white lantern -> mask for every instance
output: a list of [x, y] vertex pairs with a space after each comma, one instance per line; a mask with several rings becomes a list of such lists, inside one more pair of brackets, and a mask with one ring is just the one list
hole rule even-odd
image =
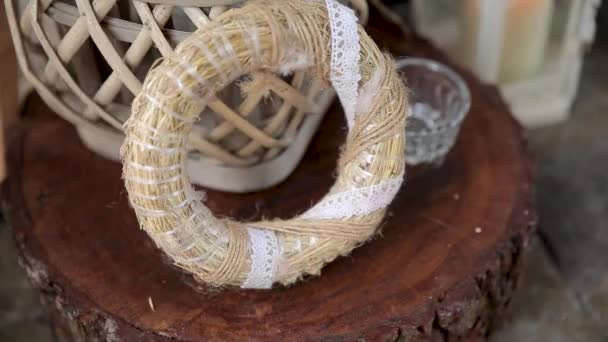
[[592, 42], [595, 30], [595, 15], [601, 0], [415, 0], [411, 3], [416, 30], [450, 53], [452, 57], [472, 69], [482, 80], [498, 85], [519, 120], [526, 126], [536, 126], [558, 122], [567, 118], [576, 93], [585, 47]]

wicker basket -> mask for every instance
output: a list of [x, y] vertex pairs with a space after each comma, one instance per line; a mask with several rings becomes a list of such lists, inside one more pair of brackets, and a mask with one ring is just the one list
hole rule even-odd
[[[237, 6], [243, 0], [65, 0], [70, 2], [51, 0], [4, 0], [20, 66], [26, 78], [51, 108], [58, 114], [75, 125], [82, 140], [90, 149], [110, 159], [119, 160], [119, 148], [123, 141], [122, 125], [130, 113], [130, 104], [135, 94], [140, 91], [144, 77], [156, 59], [172, 54], [175, 46], [197, 28], [204, 25], [231, 6]], [[208, 105], [189, 138], [189, 172], [192, 182], [224, 191], [244, 192], [257, 190], [277, 184], [288, 176], [297, 165], [334, 96], [332, 91], [311, 80], [301, 71], [287, 77], [266, 73], [258, 73], [236, 81], [219, 94], [218, 100]], [[367, 12], [366, 0], [351, 1], [364, 22]]]

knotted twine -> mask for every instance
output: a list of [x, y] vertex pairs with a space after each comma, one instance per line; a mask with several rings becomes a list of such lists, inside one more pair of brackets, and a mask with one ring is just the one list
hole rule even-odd
[[[350, 251], [368, 239], [377, 229], [389, 204], [401, 185], [404, 169], [405, 115], [408, 105], [405, 87], [395, 71], [393, 60], [382, 53], [356, 21], [353, 12], [332, 0], [320, 1], [280, 1], [256, 0], [239, 9], [230, 10], [196, 32], [177, 47], [175, 55], [164, 59], [147, 75], [142, 92], [134, 99], [131, 116], [125, 125], [126, 138], [121, 150], [125, 185], [140, 225], [178, 266], [193, 274], [198, 280], [214, 285], [234, 285], [251, 288], [270, 288], [274, 282], [290, 284], [307, 274], [317, 275], [325, 264]], [[186, 173], [185, 139], [198, 115], [217, 92], [242, 75], [260, 70], [287, 73], [304, 67], [316, 78], [334, 84], [345, 110], [349, 131], [338, 165], [338, 177], [328, 194], [317, 204], [301, 215], [291, 219], [245, 223], [216, 218], [202, 202], [203, 194], [195, 192]]]

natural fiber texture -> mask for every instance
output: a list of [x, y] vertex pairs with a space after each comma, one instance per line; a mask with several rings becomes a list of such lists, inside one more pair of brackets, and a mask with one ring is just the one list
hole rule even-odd
[[[148, 74], [142, 90], [133, 103], [132, 115], [126, 124], [127, 137], [122, 149], [125, 184], [141, 225], [161, 248], [181, 267], [194, 274], [197, 279], [215, 285], [244, 285], [260, 265], [259, 258], [267, 251], [269, 259], [275, 258], [274, 251], [279, 251], [278, 260], [271, 260], [273, 281], [289, 284], [306, 274], [319, 274], [322, 267], [340, 255], [348, 254], [352, 249], [367, 240], [377, 229], [385, 213], [385, 205], [369, 213], [341, 218], [324, 218], [313, 210], [293, 219], [247, 223], [216, 219], [201, 201], [203, 196], [194, 192], [183, 167], [185, 160], [185, 139], [192, 127], [192, 123], [205, 105], [213, 102], [215, 94], [240, 75], [261, 70], [276, 71], [289, 66], [309, 66], [307, 70], [318, 80], [329, 83], [330, 70], [331, 40], [327, 10], [323, 1], [273, 1], [261, 0], [252, 2], [240, 9], [228, 11], [181, 43], [176, 50], [176, 55], [167, 57]], [[366, 89], [375, 96], [366, 95], [368, 103], [356, 106], [364, 111], [358, 114], [349, 132], [339, 163], [337, 182], [321, 202], [339, 200], [339, 194], [353, 190], [383, 188], [394, 179], [402, 177], [404, 169], [405, 115], [408, 104], [405, 88], [395, 70], [392, 59], [381, 52], [363, 29], [359, 26], [361, 93]], [[259, 39], [255, 45], [247, 33], [254, 29]], [[365, 87], [376, 82], [377, 87]], [[262, 241], [266, 246], [251, 242]]]
[[[132, 99], [142, 88], [142, 80], [156, 58], [173, 54], [173, 47], [190, 35], [193, 30], [206, 26], [212, 19], [229, 8], [228, 4], [240, 5], [244, 0], [230, 0], [182, 1], [183, 6], [175, 6], [169, 1], [154, 1], [160, 4], [128, 0], [66, 0], [5, 0], [12, 35], [20, 65], [26, 78], [56, 113], [83, 129], [115, 135], [121, 132], [123, 123], [128, 116]], [[252, 76], [251, 84], [243, 92], [235, 85], [219, 94], [190, 135], [187, 147], [194, 157], [210, 158], [217, 164], [237, 168], [247, 168], [275, 158], [288, 148], [311, 115], [321, 115], [325, 109], [323, 100], [332, 97], [331, 92], [324, 92], [318, 84], [312, 84], [303, 72], [299, 72], [287, 81], [279, 76], [262, 71]], [[353, 2], [365, 16], [367, 7], [364, 0], [357, 0]]]

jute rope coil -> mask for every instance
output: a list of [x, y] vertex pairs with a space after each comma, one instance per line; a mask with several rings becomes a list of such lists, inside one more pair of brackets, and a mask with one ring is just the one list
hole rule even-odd
[[245, 223], [216, 218], [201, 202], [203, 195], [194, 191], [185, 172], [185, 139], [198, 115], [215, 93], [242, 74], [260, 70], [284, 72], [305, 68], [318, 80], [336, 85], [336, 79], [344, 78], [344, 70], [335, 70], [335, 60], [353, 49], [340, 35], [355, 33], [348, 30], [349, 20], [335, 20], [345, 10], [332, 0], [322, 1], [276, 1], [260, 0], [251, 2], [240, 9], [228, 11], [181, 43], [173, 56], [165, 58], [147, 76], [142, 91], [133, 102], [132, 114], [125, 126], [127, 136], [122, 148], [125, 185], [141, 226], [177, 265], [190, 272], [199, 280], [215, 285], [235, 285], [245, 287], [270, 287], [274, 281], [289, 285], [306, 274], [319, 274], [322, 267], [338, 256], [347, 254], [376, 232], [388, 205], [399, 188], [404, 173], [405, 115], [408, 104], [405, 87], [396, 72], [391, 58], [383, 54], [360, 26], [353, 26], [360, 40], [356, 50], [359, 82], [354, 82], [355, 104], [349, 104], [340, 96], [347, 113], [355, 111], [349, 122], [349, 132], [338, 165], [338, 176], [329, 193], [310, 210], [292, 219]]

